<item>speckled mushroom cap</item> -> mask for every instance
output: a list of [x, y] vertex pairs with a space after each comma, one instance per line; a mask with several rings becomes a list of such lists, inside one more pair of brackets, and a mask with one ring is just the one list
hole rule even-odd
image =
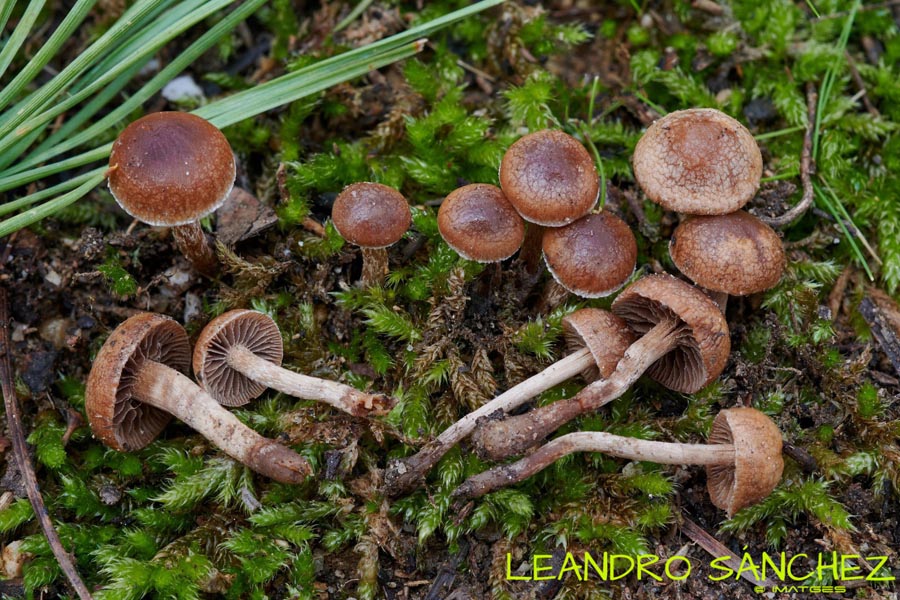
[[741, 123], [715, 109], [690, 109], [671, 113], [653, 123], [639, 141], [634, 151], [633, 162], [635, 178], [648, 197], [668, 210], [691, 214], [725, 214], [739, 209], [752, 198], [759, 186], [762, 172], [762, 158], [758, 145], [751, 134]]
[[637, 258], [637, 247], [634, 235], [626, 223], [608, 211], [597, 214], [589, 214], [566, 226], [548, 229], [544, 232], [542, 244], [544, 258], [549, 270], [559, 284], [581, 297], [592, 298], [606, 296], [618, 290], [634, 272]]
[[500, 189], [494, 186], [485, 184], [470, 184], [454, 190], [443, 201], [438, 212], [438, 228], [445, 241], [458, 253], [466, 259], [484, 263], [502, 261], [516, 252], [522, 245], [525, 233], [524, 221]]
[[562, 319], [563, 333], [570, 353], [574, 352], [586, 347], [594, 358], [596, 364], [582, 373], [584, 380], [591, 382], [601, 377], [607, 378], [615, 369], [627, 349], [636, 339], [635, 334], [622, 319], [607, 311], [595, 308], [583, 308], [573, 312]]
[[772, 228], [757, 218], [743, 211], [737, 211], [726, 215], [690, 217], [681, 223], [673, 233], [669, 247], [671, 258], [680, 271], [700, 286], [714, 291], [741, 296], [763, 291], [773, 287], [780, 281], [785, 265], [785, 254], [781, 240]]
[[113, 331], [96, 356], [88, 378], [85, 395], [86, 412], [94, 435], [109, 447], [121, 451], [133, 451], [144, 447], [155, 439], [171, 419], [171, 414], [139, 401], [132, 396], [132, 387], [137, 374], [145, 361], [155, 361], [186, 374], [190, 367], [191, 352], [188, 337], [183, 327], [170, 318], [157, 314], [141, 313], [126, 320]]
[[545, 226], [557, 227], [570, 223], [588, 213], [596, 203], [599, 193], [599, 180], [594, 162], [583, 146], [574, 138], [558, 130], [542, 130], [525, 136], [512, 144], [502, 158], [499, 175], [501, 187], [509, 200], [525, 220]]
[[225, 136], [209, 122], [192, 114], [179, 112], [158, 112], [143, 117], [129, 124], [113, 143], [109, 163], [109, 190], [120, 206], [131, 215], [145, 223], [156, 226], [178, 226], [198, 220], [215, 210], [226, 200], [234, 184], [236, 172], [232, 150]]
[[772, 420], [761, 412], [751, 408], [741, 407], [722, 410], [714, 420], [709, 439], [709, 444], [733, 444], [735, 453], [735, 465], [711, 465], [707, 467], [707, 487], [713, 504], [726, 512], [729, 518], [742, 508], [755, 504], [769, 495], [780, 482], [783, 469], [782, 446], [782, 434]]
[[666, 317], [676, 317], [686, 325], [686, 329], [679, 339], [676, 347], [652, 365], [647, 371], [648, 375], [668, 388], [685, 393], [695, 393], [716, 378], [725, 367], [730, 351], [730, 337], [727, 324], [717, 305], [705, 294], [695, 287], [668, 274], [653, 274], [640, 279], [628, 287], [617, 297], [612, 306], [612, 312], [624, 320], [638, 335], [642, 335]]
[[222, 405], [231, 407], [243, 405], [262, 394], [266, 387], [254, 381], [230, 366], [227, 361], [228, 350], [236, 346], [243, 346], [256, 355], [276, 365], [281, 365], [283, 357], [283, 343], [279, 327], [269, 316], [257, 311], [239, 309], [227, 312], [210, 321], [201, 333], [194, 348], [193, 359], [194, 372], [202, 387]]
[[359, 182], [347, 186], [338, 196], [332, 208], [332, 219], [337, 230], [344, 239], [358, 246], [366, 248], [381, 248], [389, 246], [399, 241], [411, 224], [411, 214], [407, 200], [400, 192], [383, 184], [367, 182]]

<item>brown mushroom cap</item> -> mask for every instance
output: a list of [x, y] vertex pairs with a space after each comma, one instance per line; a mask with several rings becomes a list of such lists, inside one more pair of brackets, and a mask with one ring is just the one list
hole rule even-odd
[[617, 297], [612, 306], [612, 312], [624, 320], [638, 335], [642, 335], [666, 317], [678, 317], [688, 328], [679, 338], [676, 348], [654, 363], [647, 371], [648, 375], [668, 388], [685, 393], [695, 393], [715, 379], [725, 367], [730, 351], [730, 337], [727, 324], [717, 305], [705, 294], [697, 288], [667, 274], [653, 274], [640, 279], [628, 287]]
[[780, 482], [783, 469], [782, 446], [782, 434], [772, 420], [761, 412], [751, 408], [741, 407], [721, 411], [714, 420], [709, 438], [711, 444], [734, 444], [735, 465], [711, 465], [707, 467], [708, 491], [714, 505], [726, 511], [729, 518], [744, 507], [757, 503], [769, 495]]
[[411, 214], [407, 199], [398, 191], [381, 183], [359, 182], [347, 186], [338, 196], [332, 208], [332, 219], [337, 230], [344, 239], [358, 246], [366, 248], [381, 248], [389, 246], [399, 241], [411, 224]]
[[280, 367], [283, 357], [283, 341], [278, 326], [269, 316], [257, 311], [240, 309], [227, 312], [213, 319], [203, 330], [195, 346], [193, 356], [193, 366], [196, 377], [205, 390], [222, 405], [231, 407], [244, 405], [264, 392], [267, 386], [256, 382], [230, 366], [227, 361], [228, 350], [236, 346], [243, 346], [256, 355]]
[[560, 284], [568, 290], [580, 296], [590, 298], [606, 296], [618, 290], [634, 272], [637, 258], [637, 247], [634, 235], [626, 223], [608, 211], [597, 214], [589, 214], [564, 227], [550, 228], [544, 232], [542, 244], [544, 258], [549, 271]]
[[739, 209], [752, 198], [759, 186], [762, 172], [762, 158], [758, 145], [751, 134], [741, 123], [715, 109], [690, 109], [671, 113], [653, 123], [639, 141], [634, 151], [633, 162], [635, 178], [648, 197], [668, 210], [691, 214], [725, 214]]
[[599, 193], [599, 180], [594, 162], [583, 146], [574, 138], [558, 130], [542, 130], [525, 136], [512, 144], [502, 158], [499, 175], [501, 187], [509, 200], [525, 220], [545, 226], [558, 227], [567, 224], [587, 214], [596, 203]]
[[189, 371], [191, 352], [188, 337], [183, 327], [168, 317], [149, 313], [141, 313], [126, 320], [113, 331], [96, 356], [88, 378], [85, 395], [85, 407], [92, 431], [106, 445], [119, 451], [133, 451], [144, 447], [155, 439], [171, 419], [171, 414], [132, 398], [131, 390], [136, 375], [145, 361], [156, 361], [183, 373]]
[[697, 284], [711, 290], [741, 296], [763, 291], [774, 287], [780, 279], [785, 266], [785, 254], [781, 240], [772, 228], [757, 218], [742, 210], [727, 215], [690, 217], [681, 223], [672, 235], [669, 249], [673, 261], [680, 271]]
[[501, 261], [509, 257], [519, 249], [524, 241], [525, 229], [524, 221], [500, 189], [494, 186], [485, 184], [470, 184], [454, 190], [443, 201], [438, 212], [438, 228], [445, 241], [458, 253], [466, 259], [484, 263]]
[[622, 319], [607, 311], [595, 308], [583, 308], [573, 312], [562, 319], [563, 332], [570, 353], [586, 347], [594, 358], [596, 364], [582, 373], [585, 380], [591, 382], [600, 377], [606, 378], [613, 372], [627, 349], [636, 339], [635, 334]]
[[236, 171], [234, 158], [230, 145], [221, 131], [204, 119], [188, 113], [176, 112], [161, 112], [148, 115], [133, 122], [124, 129], [113, 144], [110, 157], [109, 188], [114, 198], [125, 211], [142, 222], [157, 226], [178, 226], [198, 220], [215, 210], [226, 200], [234, 184]]

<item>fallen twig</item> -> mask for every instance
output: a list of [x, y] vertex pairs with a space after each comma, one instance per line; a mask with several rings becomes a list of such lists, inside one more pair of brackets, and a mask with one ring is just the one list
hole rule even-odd
[[858, 310], [869, 326], [875, 339], [892, 364], [896, 372], [900, 374], [900, 307], [886, 294], [875, 288], [867, 288], [865, 297], [860, 303]]
[[775, 217], [760, 217], [763, 221], [773, 227], [785, 227], [803, 215], [813, 203], [814, 197], [814, 189], [811, 176], [815, 173], [816, 168], [812, 153], [812, 144], [816, 118], [816, 108], [818, 100], [818, 93], [813, 83], [808, 81], [806, 90], [807, 95], [808, 122], [804, 137], [801, 158], [800, 175], [803, 191], [800, 202], [782, 215]]
[[721, 561], [735, 572], [739, 572], [741, 577], [755, 586], [772, 587], [776, 584], [767, 578], [760, 580], [755, 579], [752, 574], [741, 568], [741, 557], [735, 557], [732, 551], [709, 533], [682, 513], [680, 528], [683, 533], [702, 548], [709, 554], [715, 558], [730, 557], [730, 559]]
[[0, 285], [0, 381], [14, 457], [24, 481], [24, 485], [35, 514], [52, 551], [60, 567], [79, 597], [83, 600], [93, 598], [76, 570], [71, 555], [66, 552], [50, 518], [39, 489], [34, 469], [31, 463], [25, 439], [18, 400], [16, 395], [10, 353], [8, 299], [7, 289]]

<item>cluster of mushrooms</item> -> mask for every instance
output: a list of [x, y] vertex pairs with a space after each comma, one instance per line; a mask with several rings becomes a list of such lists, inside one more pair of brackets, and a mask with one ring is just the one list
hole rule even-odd
[[[748, 295], [775, 286], [786, 263], [780, 238], [766, 225], [740, 208], [753, 197], [760, 183], [763, 161], [753, 136], [738, 122], [716, 110], [696, 109], [672, 113], [652, 124], [635, 149], [633, 173], [648, 199], [685, 216], [670, 239], [671, 260], [696, 286], [666, 273], [639, 277], [619, 294], [609, 311], [593, 308], [578, 309], [562, 321], [570, 354], [460, 419], [410, 457], [391, 461], [385, 472], [384, 494], [397, 495], [421, 485], [426, 474], [452, 447], [470, 435], [479, 455], [497, 462], [530, 451], [525, 457], [469, 478], [453, 494], [460, 499], [476, 497], [529, 477], [564, 455], [584, 450], [663, 464], [706, 464], [711, 501], [729, 515], [766, 497], [782, 478], [781, 434], [770, 418], [751, 408], [724, 409], [716, 417], [706, 446], [631, 439], [599, 432], [571, 432], [534, 449], [560, 426], [619, 397], [644, 373], [672, 390], [694, 394], [722, 374], [730, 353], [730, 336], [724, 314], [727, 295]], [[87, 387], [88, 414], [95, 434], [114, 449], [133, 450], [150, 443], [174, 415], [194, 428], [227, 453], [262, 474], [284, 482], [298, 482], [311, 473], [310, 465], [294, 451], [247, 428], [222, 406], [244, 405], [269, 387], [302, 398], [320, 400], [356, 416], [384, 415], [393, 405], [392, 399], [281, 368], [282, 351], [278, 326], [265, 314], [238, 309], [216, 318], [202, 331], [192, 355], [185, 330], [168, 317], [144, 313], [127, 320], [115, 330], [97, 356]], [[444, 240], [466, 260], [498, 263], [517, 253], [532, 274], [541, 255], [556, 284], [544, 293], [561, 299], [568, 292], [592, 299], [619, 291], [636, 271], [637, 243], [628, 225], [607, 210], [595, 211], [600, 183], [593, 160], [577, 140], [560, 131], [544, 130], [526, 135], [512, 145], [501, 160], [500, 187], [478, 183], [460, 187], [445, 198], [438, 212], [438, 227]], [[156, 113], [130, 124], [113, 146], [109, 175], [110, 190], [125, 211], [150, 224], [174, 227], [179, 247], [201, 272], [210, 273], [216, 257], [197, 221], [223, 203], [234, 182], [234, 159], [222, 133], [201, 119], [181, 113]], [[362, 286], [380, 285], [389, 270], [386, 247], [400, 240], [411, 224], [409, 202], [396, 190], [378, 183], [354, 183], [335, 199], [331, 218], [340, 235], [363, 250]], [[510, 413], [547, 389], [580, 374], [589, 384], [574, 396], [510, 417]], [[186, 377], [191, 361], [199, 386]]]

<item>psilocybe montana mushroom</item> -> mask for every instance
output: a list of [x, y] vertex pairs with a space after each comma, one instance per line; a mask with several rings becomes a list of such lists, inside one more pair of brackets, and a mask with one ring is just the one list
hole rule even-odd
[[126, 320], [115, 329], [96, 356], [87, 383], [85, 399], [86, 410], [93, 433], [109, 447], [122, 451], [133, 451], [144, 447], [156, 438], [173, 416], [186, 423], [227, 454], [259, 473], [281, 482], [298, 483], [312, 473], [310, 465], [302, 456], [279, 443], [260, 435], [245, 425], [183, 374], [190, 369], [191, 351], [187, 335], [183, 328], [170, 318], [158, 314], [141, 313]]
[[457, 443], [473, 432], [482, 420], [502, 415], [520, 406], [532, 398], [558, 384], [580, 374], [589, 382], [612, 373], [625, 351], [635, 339], [634, 334], [622, 320], [607, 311], [591, 308], [576, 310], [561, 321], [569, 352], [567, 356], [537, 374], [513, 387], [477, 409], [469, 413], [448, 428], [412, 457], [391, 462], [385, 474], [385, 494], [392, 495], [403, 493], [418, 483], [438, 460]]
[[782, 436], [774, 422], [761, 412], [751, 408], [735, 408], [722, 410], [715, 418], [707, 445], [700, 445], [642, 440], [599, 432], [575, 432], [558, 437], [517, 462], [499, 466], [469, 478], [453, 492], [453, 496], [460, 499], [479, 497], [487, 493], [523, 480], [542, 470], [564, 456], [577, 452], [599, 452], [626, 459], [664, 464], [697, 464], [706, 466], [708, 491], [712, 502], [730, 517], [743, 508], [759, 502], [771, 493], [781, 480], [783, 468], [782, 449]]
[[524, 221], [500, 189], [489, 184], [470, 184], [454, 190], [442, 202], [438, 212], [437, 223], [442, 237], [452, 249], [466, 259], [482, 263], [495, 263], [510, 257], [521, 247], [525, 233]]
[[399, 241], [411, 225], [411, 213], [407, 200], [399, 191], [382, 184], [366, 182], [350, 184], [338, 195], [332, 209], [332, 220], [339, 234], [346, 240], [360, 247], [362, 251], [363, 267], [360, 285], [365, 288], [381, 284], [388, 271], [388, 257], [386, 248]]
[[179, 112], [160, 112], [148, 115], [129, 124], [115, 140], [110, 154], [108, 177], [110, 191], [118, 203], [128, 214], [149, 225], [171, 227], [177, 246], [198, 271], [206, 275], [214, 275], [219, 264], [213, 249], [198, 221], [219, 208], [227, 198], [234, 184], [236, 171], [232, 150], [225, 136], [209, 122], [192, 114]]
[[517, 416], [484, 424], [476, 437], [480, 454], [493, 460], [499, 460], [525, 451], [574, 418], [594, 410], [619, 397], [644, 373], [673, 390], [685, 393], [697, 392], [717, 377], [725, 367], [730, 350], [730, 339], [727, 324], [717, 305], [699, 289], [669, 275], [660, 274], [643, 277], [625, 289], [612, 304], [612, 312], [626, 323], [639, 337], [625, 352], [615, 369], [608, 377], [591, 383], [572, 398], [564, 399]]
[[704, 108], [676, 111], [654, 122], [638, 142], [633, 155], [634, 174], [638, 183], [648, 197], [668, 210], [689, 214], [713, 215], [730, 213], [741, 208], [752, 198], [759, 186], [762, 170], [762, 158], [758, 145], [750, 132], [740, 122], [717, 110]]
[[214, 319], [203, 329], [194, 349], [193, 366], [195, 375], [209, 394], [225, 406], [241, 406], [258, 396], [268, 387], [299, 398], [321, 401], [355, 416], [368, 416], [386, 414], [394, 403], [382, 394], [370, 394], [340, 383], [297, 373], [281, 367], [283, 355], [283, 343], [280, 331], [274, 320], [264, 313], [248, 310], [232, 310]]
[[538, 271], [544, 227], [562, 227], [589, 213], [599, 197], [599, 179], [593, 159], [578, 140], [559, 130], [542, 130], [524, 136], [510, 146], [502, 158], [499, 174], [501, 188], [508, 199], [523, 218], [530, 223], [521, 256], [530, 271]]

